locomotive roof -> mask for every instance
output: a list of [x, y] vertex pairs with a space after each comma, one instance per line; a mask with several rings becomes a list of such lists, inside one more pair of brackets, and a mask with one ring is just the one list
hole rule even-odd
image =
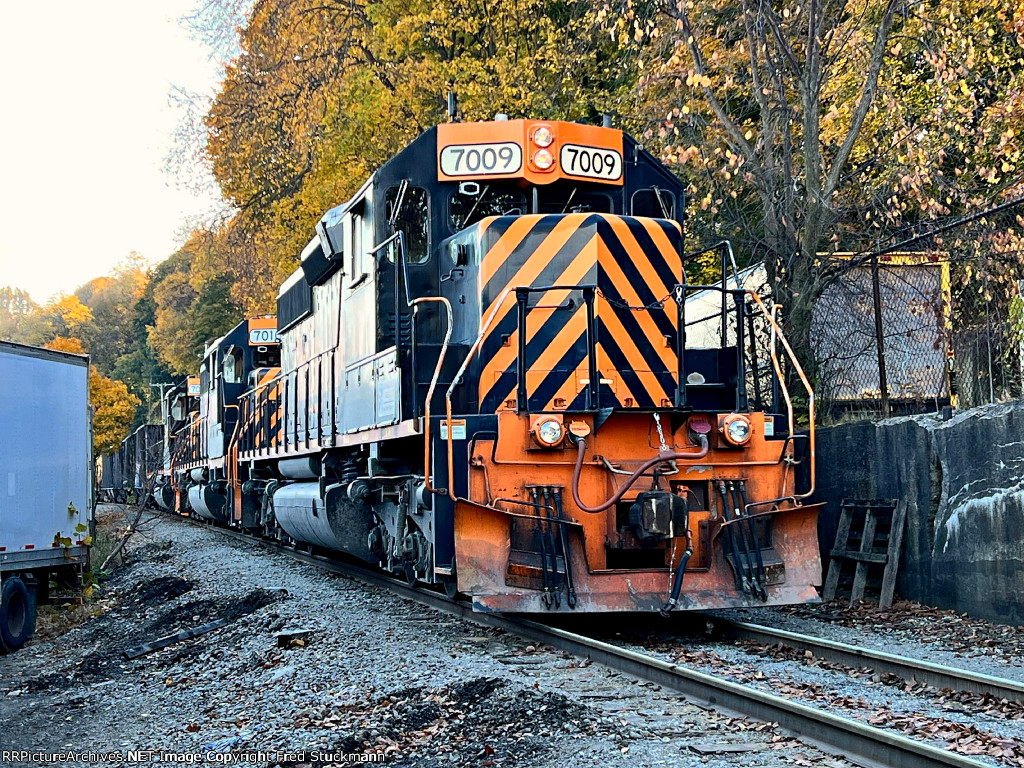
[[[254, 316], [245, 318], [225, 334], [207, 343], [204, 352], [204, 360], [213, 350], [222, 348], [226, 345], [251, 346], [256, 342], [249, 340], [250, 331], [256, 328], [276, 327], [276, 321], [272, 326], [268, 321], [274, 320], [274, 315], [265, 315], [261, 316]], [[266, 342], [261, 341], [257, 343], [277, 344], [275, 340]]]
[[248, 324], [248, 317], [240, 322], [230, 330], [223, 335], [207, 343], [207, 344], [204, 350], [204, 358], [208, 356], [215, 348], [220, 348], [229, 338], [234, 337], [242, 326]]

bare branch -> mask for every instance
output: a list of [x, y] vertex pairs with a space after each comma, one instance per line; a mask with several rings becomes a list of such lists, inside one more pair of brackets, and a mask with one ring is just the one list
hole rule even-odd
[[869, 110], [875, 94], [882, 65], [886, 56], [889, 34], [896, 14], [907, 4], [908, 0], [888, 0], [882, 20], [876, 32], [870, 61], [861, 94], [845, 139], [833, 159], [822, 193], [825, 202], [830, 199], [858, 137]]
[[741, 130], [732, 119], [709, 85], [706, 86], [707, 72], [701, 51], [688, 15], [685, 10], [679, 8], [675, 18], [681, 22], [697, 75], [701, 78], [701, 87], [708, 102], [718, 119], [736, 147], [740, 150], [750, 167], [751, 172], [758, 176], [763, 177], [763, 170], [754, 147], [745, 139]]

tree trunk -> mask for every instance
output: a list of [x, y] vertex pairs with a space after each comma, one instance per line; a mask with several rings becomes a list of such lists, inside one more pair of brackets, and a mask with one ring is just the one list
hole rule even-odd
[[[785, 224], [793, 221], [794, 212], [790, 210], [775, 210], [767, 220], [770, 226], [765, 228], [770, 250], [765, 259], [768, 281], [773, 287], [774, 302], [782, 307], [779, 319], [787, 340], [811, 385], [815, 386], [817, 367], [811, 330], [813, 306], [818, 296], [817, 281], [813, 273], [813, 258], [804, 253], [795, 230]], [[802, 399], [806, 391], [794, 367], [787, 361], [784, 365], [787, 386], [791, 395]], [[782, 360], [786, 359], [785, 351], [779, 349]]]

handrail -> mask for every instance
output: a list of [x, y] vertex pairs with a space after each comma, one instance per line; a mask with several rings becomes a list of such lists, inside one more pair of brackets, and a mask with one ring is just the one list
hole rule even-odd
[[[793, 403], [779, 363], [776, 344], [777, 336], [774, 324], [771, 329], [770, 357], [775, 375], [775, 379], [780, 389], [787, 408], [788, 436], [792, 437], [795, 432], [795, 423]], [[782, 310], [781, 304], [773, 304], [772, 311], [773, 318]], [[786, 487], [786, 478], [784, 472], [783, 477], [782, 495], [785, 495]], [[794, 480], [794, 492], [795, 490], [795, 478]]]
[[495, 302], [491, 311], [482, 325], [477, 337], [453, 379], [446, 393], [446, 415], [448, 426], [447, 446], [448, 450], [449, 484], [448, 495], [454, 500], [454, 452], [451, 399], [455, 388], [460, 384], [467, 368], [473, 357], [477, 352], [495, 317], [501, 307], [514, 288], [510, 286], [504, 289]]
[[529, 295], [533, 293], [547, 293], [553, 291], [578, 291], [582, 293], [587, 315], [587, 356], [588, 362], [587, 407], [593, 410], [599, 409], [600, 386], [596, 355], [596, 316], [595, 303], [598, 292], [597, 286], [588, 284], [554, 284], [541, 286], [516, 286], [518, 347], [517, 360], [517, 411], [528, 410], [529, 405], [526, 381], [527, 318], [529, 309], [537, 309], [541, 306], [528, 307]]
[[[741, 288], [738, 270], [730, 240], [722, 240], [702, 250], [681, 255], [681, 260], [684, 264], [689, 259], [714, 251], [721, 251], [721, 286], [717, 288], [710, 286], [702, 286], [706, 288], [715, 288], [722, 292], [720, 313], [722, 325], [721, 327], [720, 342], [722, 348], [727, 347], [727, 317], [728, 313], [727, 302], [727, 267], [732, 266], [734, 282], [737, 290]], [[681, 295], [683, 300], [688, 289], [685, 266], [681, 269], [682, 289]], [[680, 301], [680, 313], [681, 319], [685, 318], [684, 302]], [[680, 363], [680, 373], [683, 367]], [[685, 326], [685, 322], [680, 324]]]
[[[730, 240], [722, 240], [701, 250], [688, 253], [682, 255], [683, 262], [701, 255], [715, 251], [722, 250], [722, 285], [725, 286], [726, 282], [726, 271], [727, 261], [732, 268], [736, 285], [739, 286], [739, 274]], [[684, 285], [685, 283], [685, 269], [684, 271]]]
[[[406, 306], [413, 309], [413, 329], [420, 304], [437, 303], [443, 304], [446, 311], [446, 330], [438, 356], [437, 362], [426, 393], [424, 411], [424, 475], [425, 489], [429, 492], [451, 494], [451, 483], [448, 489], [437, 489], [432, 480], [430, 425], [432, 413], [431, 401], [445, 361], [454, 325], [453, 309], [448, 298], [441, 296], [426, 296], [412, 299], [409, 290], [408, 269], [405, 250], [404, 231], [398, 230], [369, 252], [375, 254], [397, 241], [398, 245], [398, 254], [395, 259], [395, 289], [396, 311], [395, 349], [397, 354], [399, 349], [400, 335], [400, 321], [398, 317], [399, 281], [401, 276]], [[451, 449], [452, 428], [450, 415], [448, 421], [448, 433], [449, 449]], [[411, 365], [413, 372], [413, 395], [415, 401], [415, 366]], [[396, 212], [401, 201], [396, 202]]]
[[240, 394], [238, 398], [252, 396], [256, 393], [262, 391], [271, 387], [285, 378], [297, 373], [325, 356], [336, 352], [336, 348], [329, 348], [304, 361], [295, 368], [286, 370], [278, 366], [269, 366], [272, 367], [277, 367], [281, 370], [274, 378], [263, 382], [248, 390]]
[[[260, 383], [239, 395], [239, 399], [245, 399], [254, 401], [253, 416], [254, 420], [257, 413], [262, 413], [271, 402], [275, 402], [282, 411], [280, 421], [275, 430], [275, 434], [286, 432], [287, 426], [285, 416], [288, 404], [283, 391], [288, 379], [294, 378], [297, 386], [299, 373], [308, 372], [315, 363], [320, 371], [323, 358], [336, 354], [336, 348], [330, 348], [320, 352], [301, 363], [293, 369], [286, 370], [278, 366], [280, 372], [271, 379]], [[269, 395], [273, 388], [280, 386], [279, 396], [276, 401], [272, 400]], [[263, 403], [256, 403], [256, 398], [263, 392], [269, 393]], [[268, 425], [267, 448], [272, 447], [270, 431]], [[308, 441], [309, 424], [306, 424], [306, 440]], [[320, 430], [319, 440], [323, 439], [322, 430]], [[298, 427], [298, 420], [296, 415], [296, 435]], [[287, 439], [284, 435], [281, 439], [287, 444]], [[250, 450], [256, 450], [255, 446]]]
[[[739, 299], [750, 291], [739, 286], [738, 273], [733, 280], [738, 287], [730, 289], [726, 286], [725, 278], [720, 285], [696, 285], [685, 282], [675, 285], [672, 292], [677, 305], [676, 364], [677, 388], [675, 398], [675, 407], [687, 407], [687, 382], [685, 373], [686, 345], [686, 328], [696, 323], [687, 321], [686, 314], [687, 294], [697, 291], [712, 291], [722, 293], [722, 306], [718, 314], [721, 323], [720, 338], [720, 349], [726, 350], [728, 342], [728, 297], [732, 297], [737, 326], [736, 341], [737, 371], [743, 371], [745, 363], [743, 357], [743, 316], [746, 304]], [[740, 376], [738, 382], [735, 409], [740, 410], [747, 408], [746, 376]], [[715, 315], [706, 315], [699, 322], [712, 319]], [[723, 276], [726, 265], [725, 257], [723, 253]], [[727, 251], [731, 255], [731, 246]]]
[[[777, 380], [787, 407], [788, 431], [791, 436], [795, 430], [794, 408], [788, 388], [783, 376], [777, 354], [776, 342], [777, 338], [775, 325], [773, 324], [771, 330], [771, 339], [770, 356]], [[782, 304], [774, 304], [772, 310], [773, 317], [782, 310]]]
[[813, 390], [805, 373], [783, 332], [781, 328], [772, 315], [767, 309], [756, 291], [750, 290], [749, 294], [773, 328], [787, 353], [789, 359], [800, 379], [808, 395], [809, 435], [810, 486], [807, 492], [793, 495], [801, 499], [811, 496], [814, 492], [816, 484], [815, 451], [816, 447], [815, 434], [815, 398]]
[[[396, 312], [398, 299], [399, 283], [403, 283], [406, 306], [413, 308], [415, 316], [420, 305], [430, 303], [439, 303], [445, 305], [447, 325], [445, 336], [428, 390], [425, 416], [427, 423], [426, 431], [425, 468], [428, 490], [435, 491], [429, 479], [429, 433], [430, 401], [439, 379], [449, 345], [454, 323], [454, 314], [449, 300], [444, 297], [421, 297], [413, 300], [409, 294], [408, 275], [405, 255], [404, 232], [398, 231], [368, 252], [374, 255], [397, 241], [399, 245], [399, 256], [395, 261], [396, 283]], [[254, 402], [260, 393], [285, 384], [290, 379], [296, 382], [296, 397], [299, 376], [304, 372], [308, 373], [315, 364], [322, 373], [322, 358], [335, 355], [337, 351], [335, 347], [323, 350], [288, 371], [281, 367], [276, 376], [255, 386], [241, 394], [239, 398], [252, 399], [255, 404], [253, 417], [263, 404]], [[400, 324], [396, 316], [396, 338], [395, 351], [399, 352], [399, 332]], [[287, 411], [288, 404], [287, 399], [282, 395], [280, 405]], [[279, 428], [285, 432], [288, 426], [283, 422]], [[399, 265], [404, 281], [399, 279]], [[308, 440], [309, 425], [307, 423], [306, 430]], [[296, 431], [298, 428], [298, 420], [296, 415]]]
[[[431, 402], [442, 368], [447, 352], [453, 328], [453, 311], [449, 300], [445, 297], [422, 297], [412, 302], [413, 306], [423, 303], [444, 303], [447, 315], [447, 322], [445, 335], [432, 378], [427, 391], [424, 412], [424, 473], [425, 489], [430, 492], [441, 492], [434, 487], [432, 479], [430, 436]], [[452, 431], [451, 420], [449, 416], [448, 423], [448, 437], [450, 445]]]
[[190, 463], [205, 458], [200, 450], [200, 439], [203, 434], [202, 426], [207, 422], [208, 418], [195, 413], [196, 418], [193, 419], [172, 435], [174, 446], [171, 457], [171, 472], [176, 471], [176, 467], [183, 459]]
[[[246, 405], [244, 419], [240, 418], [239, 423], [243, 425], [240, 437], [244, 442], [247, 436], [252, 444], [247, 447], [243, 446], [243, 450], [250, 451], [263, 450], [255, 445], [255, 433], [260, 421], [272, 403], [276, 403], [280, 408], [280, 384], [283, 373], [280, 373], [272, 379], [258, 384], [239, 395], [239, 401]], [[266, 434], [267, 448], [271, 447], [271, 432], [268, 420]], [[270, 396], [276, 389], [279, 398], [273, 400]]]

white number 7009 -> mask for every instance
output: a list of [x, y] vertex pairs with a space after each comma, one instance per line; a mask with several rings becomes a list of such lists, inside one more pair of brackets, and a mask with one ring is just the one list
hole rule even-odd
[[560, 161], [563, 172], [569, 175], [612, 180], [616, 180], [622, 176], [622, 157], [619, 152], [609, 149], [570, 144], [566, 144], [561, 147]]

